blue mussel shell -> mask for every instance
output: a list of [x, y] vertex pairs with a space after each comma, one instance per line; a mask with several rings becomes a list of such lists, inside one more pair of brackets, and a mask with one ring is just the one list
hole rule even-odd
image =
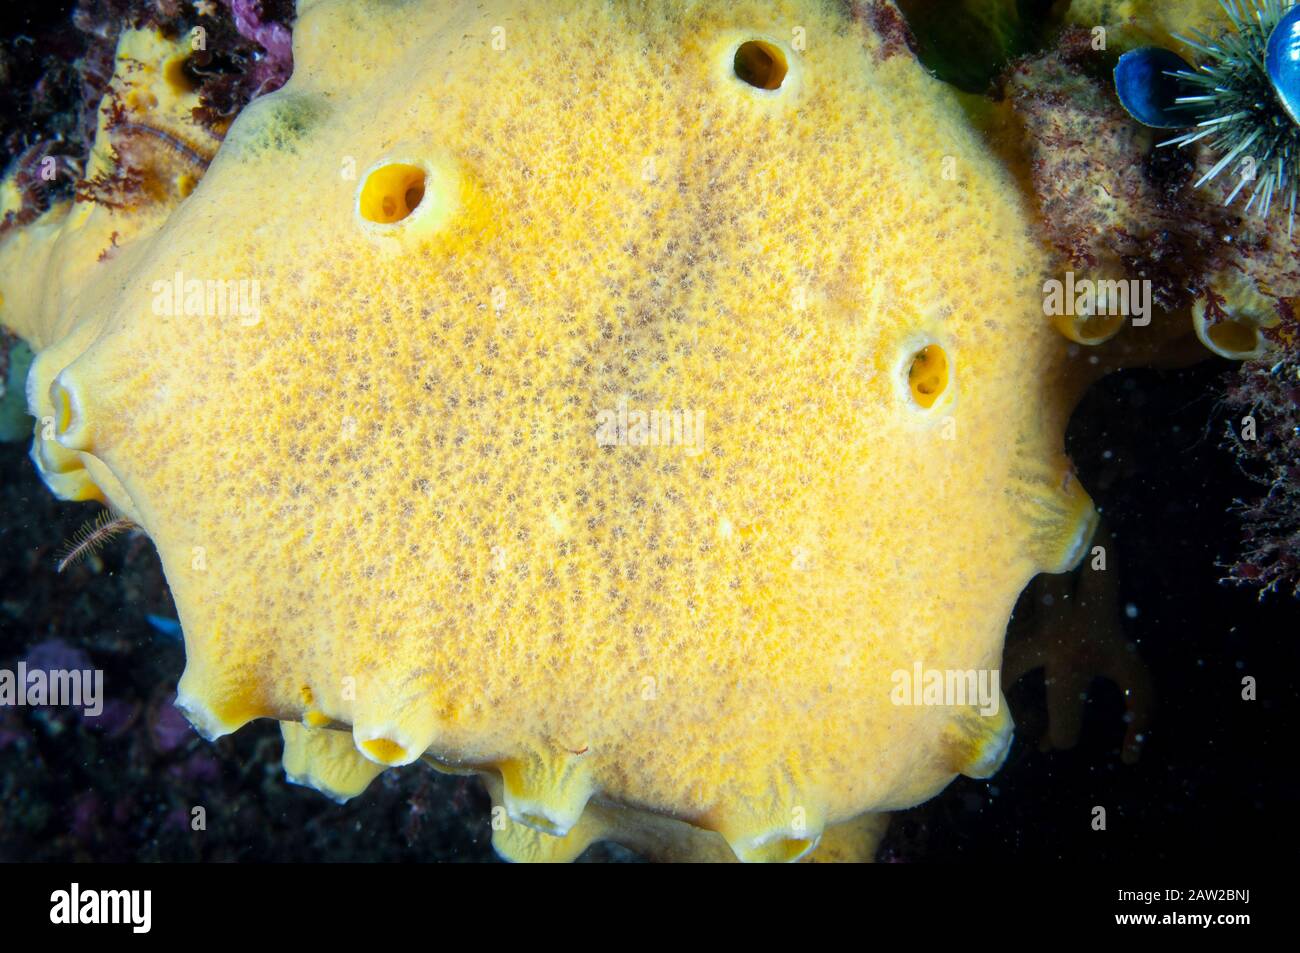
[[1265, 68], [1280, 101], [1295, 122], [1300, 123], [1300, 5], [1295, 5], [1284, 15], [1268, 40], [1265, 57]]
[[1121, 56], [1114, 70], [1115, 87], [1121, 103], [1132, 116], [1146, 126], [1163, 129], [1179, 129], [1195, 124], [1197, 117], [1191, 110], [1175, 106], [1175, 98], [1187, 94], [1184, 82], [1166, 73], [1181, 70], [1190, 72], [1193, 68], [1175, 52], [1159, 47], [1142, 47], [1128, 52]]

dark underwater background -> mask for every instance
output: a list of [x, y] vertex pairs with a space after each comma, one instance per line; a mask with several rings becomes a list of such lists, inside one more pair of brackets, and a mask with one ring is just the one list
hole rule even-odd
[[[1070, 751], [1039, 751], [1047, 717], [1042, 670], [1004, 687], [1018, 727], [1006, 766], [990, 781], [957, 780], [936, 799], [896, 815], [877, 859], [890, 862], [1207, 861], [1289, 856], [1296, 849], [1296, 738], [1300, 659], [1300, 605], [1285, 588], [1262, 599], [1254, 588], [1221, 583], [1240, 553], [1242, 526], [1233, 504], [1261, 494], [1225, 438], [1240, 412], [1222, 397], [1238, 368], [1215, 357], [1186, 370], [1130, 371], [1108, 377], [1091, 391], [1073, 418], [1066, 446], [1116, 540], [1109, 557], [1120, 587], [1123, 634], [1150, 674], [1152, 721], [1136, 765], [1121, 762], [1126, 700], [1118, 687], [1098, 678], [1087, 692], [1080, 743]], [[100, 508], [59, 502], [43, 487], [27, 457], [28, 441], [0, 443], [0, 669], [31, 658], [53, 667], [104, 669], [105, 713], [93, 720], [67, 708], [0, 708], [0, 861], [493, 861], [486, 794], [477, 780], [445, 777], [419, 765], [387, 772], [363, 795], [343, 807], [283, 780], [280, 732], [274, 722], [257, 722], [212, 745], [197, 736], [171, 704], [185, 656], [178, 637], [147, 617], [176, 618], [153, 546], [142, 536], [124, 536], [61, 574], [55, 568], [62, 547]], [[71, 21], [123, 16], [140, 2], [15, 2], [0, 15], [0, 165], [54, 127], [73, 135], [77, 93], [72, 64], [87, 46]], [[927, 47], [934, 67], [963, 87], [980, 87], [1005, 52], [963, 37], [960, 26]], [[1035, 20], [1049, 4], [1020, 3], [1014, 44], [1032, 44]], [[585, 860], [635, 860], [621, 848], [597, 845]], [[207, 830], [189, 829], [194, 804], [207, 810]], [[1107, 830], [1092, 830], [1093, 806], [1107, 808]], [[1242, 700], [1244, 676], [1257, 679], [1258, 700]], [[912, 3], [917, 23], [935, 15], [935, 4]], [[1023, 620], [1036, 593], [1030, 588], [1016, 612]]]

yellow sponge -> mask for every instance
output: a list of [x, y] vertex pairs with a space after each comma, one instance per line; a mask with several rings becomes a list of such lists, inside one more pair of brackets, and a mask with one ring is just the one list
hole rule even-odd
[[[155, 540], [184, 626], [187, 661], [178, 703], [209, 738], [261, 716], [298, 724], [285, 727], [288, 771], [338, 797], [356, 793], [377, 769], [424, 759], [494, 778], [499, 807], [536, 846], [502, 848], [518, 856], [570, 856], [584, 837], [676, 824], [746, 860], [814, 857], [824, 829], [847, 822], [870, 835], [880, 813], [926, 800], [960, 772], [984, 777], [1004, 756], [1012, 730], [996, 681], [1009, 611], [1033, 573], [1069, 569], [1085, 549], [1095, 516], [1063, 453], [1063, 432], [1076, 392], [1067, 345], [1042, 312], [1047, 259], [1017, 185], [971, 128], [955, 97], [855, 5], [798, 0], [659, 3], [321, 0], [300, 6], [293, 80], [240, 114], [195, 190], [119, 252], [63, 265], [71, 225], [48, 221], [0, 246], [4, 320], [39, 346], [31, 404], [48, 421], [35, 450], [56, 493], [102, 495]], [[897, 676], [919, 670], [988, 692], [896, 701]]]

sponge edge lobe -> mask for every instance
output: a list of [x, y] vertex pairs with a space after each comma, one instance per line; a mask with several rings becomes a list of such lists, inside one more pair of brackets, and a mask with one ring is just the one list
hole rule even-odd
[[362, 793], [385, 768], [360, 755], [346, 732], [315, 728], [295, 722], [280, 722], [284, 742], [283, 765], [287, 779], [291, 782], [315, 789], [338, 803], [344, 803]]
[[960, 774], [973, 779], [986, 779], [997, 773], [1005, 762], [1014, 739], [1014, 725], [1006, 699], [999, 695], [997, 710], [986, 713], [975, 707], [964, 711], [953, 721], [943, 741], [952, 769]]

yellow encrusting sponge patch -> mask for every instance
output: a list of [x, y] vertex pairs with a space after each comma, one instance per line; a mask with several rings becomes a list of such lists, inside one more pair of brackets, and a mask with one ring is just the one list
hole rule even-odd
[[[261, 716], [282, 721], [288, 776], [339, 798], [354, 796], [382, 769], [419, 760], [485, 777], [496, 803], [493, 843], [514, 859], [564, 859], [606, 836], [665, 856], [781, 860], [869, 857], [887, 812], [929, 798], [960, 773], [984, 777], [1002, 760], [1012, 731], [1001, 699], [898, 697], [899, 672], [995, 672], [1011, 607], [1031, 575], [1078, 559], [1096, 516], [1063, 453], [1063, 430], [1078, 388], [1066, 385], [1069, 346], [1044, 315], [1040, 288], [1050, 265], [1017, 185], [974, 132], [956, 98], [854, 4], [799, 0], [667, 0], [651, 4], [564, 0], [314, 0], [299, 11], [293, 80], [240, 114], [196, 185], [158, 190], [130, 220], [97, 204], [17, 229], [0, 244], [2, 318], [37, 346], [29, 393], [42, 427], [32, 453], [56, 493], [107, 500], [155, 540], [184, 626], [187, 660], [178, 703], [209, 738]], [[160, 46], [138, 84], [167, 109], [184, 104], [172, 47]]]

